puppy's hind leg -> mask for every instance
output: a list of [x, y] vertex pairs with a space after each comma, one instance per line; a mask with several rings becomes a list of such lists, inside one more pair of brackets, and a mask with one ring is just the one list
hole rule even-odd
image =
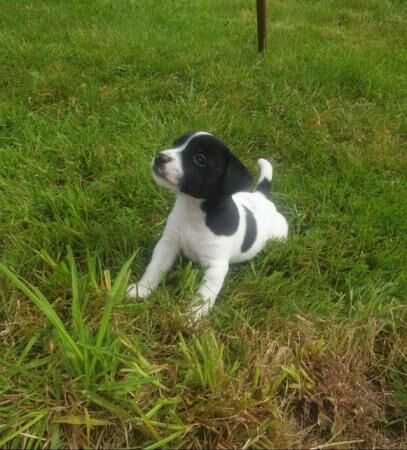
[[214, 304], [218, 294], [222, 287], [224, 280], [229, 268], [229, 264], [227, 260], [222, 260], [218, 261], [214, 261], [210, 262], [205, 272], [203, 283], [192, 303], [191, 312], [192, 316], [191, 319], [193, 323], [198, 322], [200, 318], [207, 314]]

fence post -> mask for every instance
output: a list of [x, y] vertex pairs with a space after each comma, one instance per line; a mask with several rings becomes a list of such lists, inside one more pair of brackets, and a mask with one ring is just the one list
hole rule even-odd
[[263, 52], [266, 46], [266, 0], [256, 0], [257, 6], [257, 20], [258, 42], [258, 51]]

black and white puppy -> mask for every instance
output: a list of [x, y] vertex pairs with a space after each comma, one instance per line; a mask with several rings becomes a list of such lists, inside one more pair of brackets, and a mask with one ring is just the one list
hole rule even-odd
[[158, 284], [163, 275], [169, 270], [181, 250], [186, 257], [206, 268], [203, 283], [192, 306], [192, 320], [196, 321], [210, 310], [222, 286], [230, 264], [242, 262], [253, 258], [271, 238], [282, 239], [287, 236], [288, 228], [287, 222], [267, 196], [270, 187], [272, 175], [272, 165], [264, 159], [259, 159], [260, 175], [255, 191], [251, 193], [242, 191], [251, 185], [251, 177], [247, 169], [231, 152], [225, 144], [214, 136], [206, 132], [191, 132], [183, 135], [175, 141], [172, 148], [158, 153], [152, 164], [153, 177], [156, 182], [177, 194], [174, 207], [168, 218], [163, 235], [155, 247], [151, 261], [139, 283], [130, 285], [127, 292], [129, 297], [146, 298]]

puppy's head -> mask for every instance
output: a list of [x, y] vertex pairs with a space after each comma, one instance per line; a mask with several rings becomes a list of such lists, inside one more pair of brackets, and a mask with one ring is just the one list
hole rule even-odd
[[188, 132], [177, 139], [173, 144], [173, 148], [160, 152], [153, 161], [153, 177], [157, 183], [175, 192], [181, 192], [199, 199], [212, 200], [224, 197], [247, 188], [251, 182], [251, 176], [245, 167], [231, 152], [225, 144], [214, 136], [205, 132]]

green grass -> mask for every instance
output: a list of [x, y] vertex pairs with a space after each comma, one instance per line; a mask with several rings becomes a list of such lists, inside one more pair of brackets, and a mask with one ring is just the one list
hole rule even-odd
[[[269, 3], [268, 48], [264, 57], [256, 53], [255, 0], [139, 1], [133, 0], [53, 1], [0, 1], [0, 447], [11, 448], [163, 448], [267, 448], [324, 446], [397, 448], [407, 446], [407, 330], [406, 326], [407, 256], [406, 121], [407, 89], [407, 11], [405, 2], [376, 0], [277, 0]], [[201, 269], [180, 259], [149, 301], [129, 303], [124, 294], [127, 281], [141, 276], [173, 202], [170, 194], [153, 183], [148, 166], [152, 156], [188, 128], [210, 130], [226, 141], [256, 176], [258, 157], [270, 158], [275, 166], [272, 198], [291, 223], [288, 242], [271, 244], [253, 262], [232, 267], [212, 314], [198, 329], [190, 329], [184, 313], [202, 275]]]

